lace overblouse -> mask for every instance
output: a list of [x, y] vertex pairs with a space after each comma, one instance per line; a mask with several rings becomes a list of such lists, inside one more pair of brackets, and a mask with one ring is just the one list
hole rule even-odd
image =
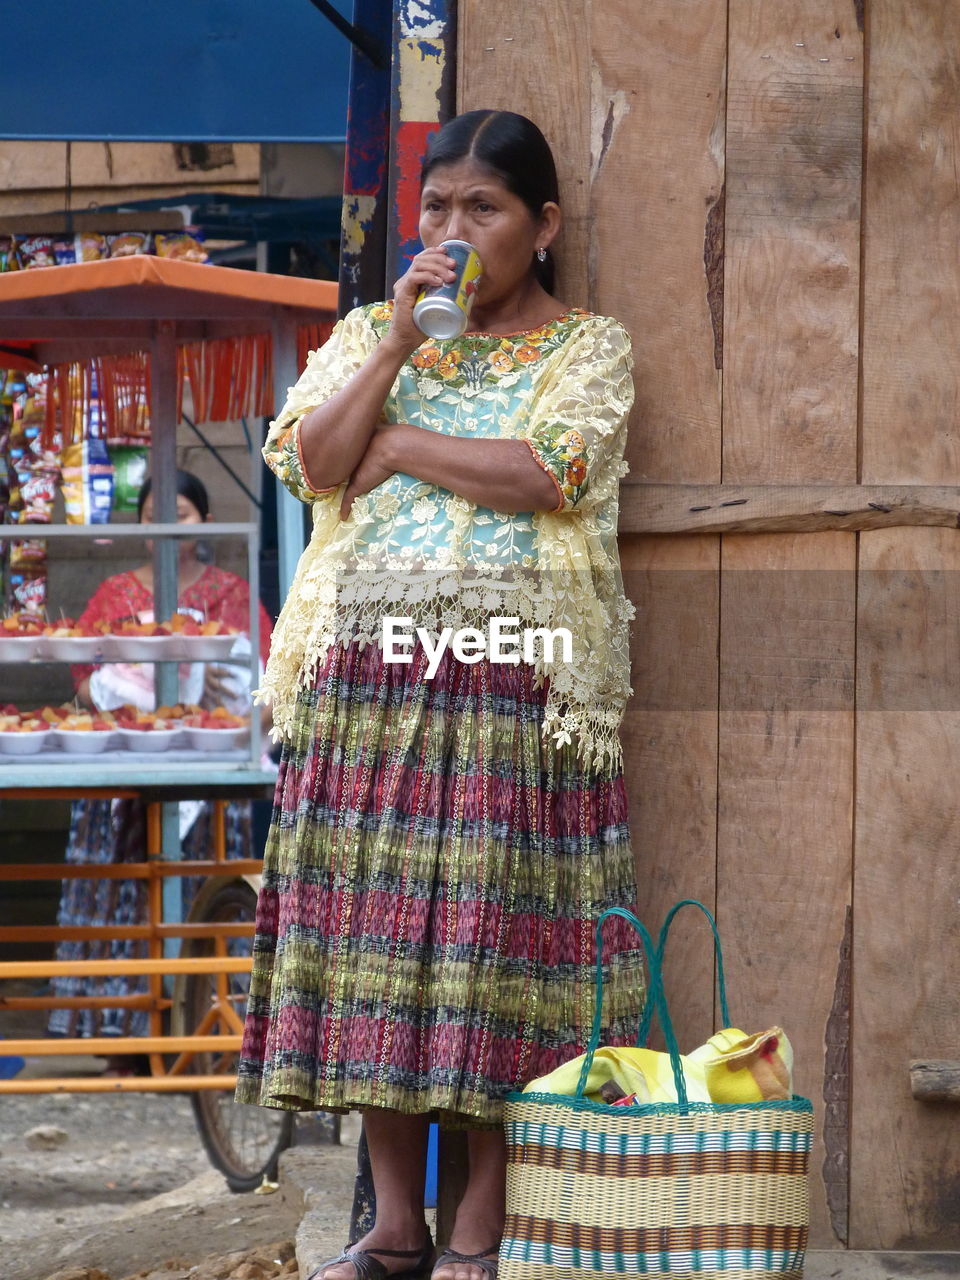
[[629, 689], [628, 624], [634, 612], [623, 592], [616, 541], [619, 483], [627, 468], [623, 459], [627, 418], [633, 399], [629, 338], [619, 322], [575, 309], [535, 330], [511, 335], [469, 334], [447, 341], [428, 340], [404, 363], [384, 407], [383, 418], [457, 436], [522, 440], [557, 487], [557, 507], [551, 512], [511, 513], [481, 507], [444, 488], [399, 472], [354, 502], [348, 520], [338, 518], [343, 486], [328, 490], [312, 489], [302, 461], [298, 433], [303, 416], [343, 386], [376, 346], [389, 324], [392, 303], [357, 308], [337, 324], [329, 341], [311, 357], [268, 434], [263, 457], [281, 481], [313, 510], [313, 532], [275, 629], [262, 694], [273, 703], [276, 731], [289, 737], [297, 692], [313, 683], [319, 662], [334, 642], [380, 643], [384, 615], [409, 619], [436, 637], [443, 627], [487, 629], [490, 617], [517, 618], [520, 629], [567, 628], [573, 639], [573, 661], [562, 661], [541, 645], [528, 656], [547, 686], [544, 729], [559, 744], [573, 741], [586, 758], [619, 762], [618, 730]]

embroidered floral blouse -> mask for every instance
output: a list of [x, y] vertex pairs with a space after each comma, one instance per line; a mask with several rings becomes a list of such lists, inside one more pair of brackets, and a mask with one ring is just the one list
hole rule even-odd
[[442, 627], [484, 626], [491, 616], [516, 617], [520, 627], [567, 627], [574, 639], [574, 662], [548, 662], [542, 652], [534, 664], [548, 683], [544, 731], [561, 743], [576, 740], [583, 755], [619, 759], [617, 731], [629, 689], [627, 624], [634, 611], [623, 595], [616, 541], [619, 481], [627, 470], [623, 458], [627, 418], [633, 397], [629, 337], [617, 321], [574, 309], [533, 331], [504, 336], [476, 333], [445, 341], [426, 340], [402, 368], [384, 407], [383, 418], [457, 436], [522, 439], [557, 488], [557, 507], [549, 513], [506, 513], [478, 506], [443, 488], [399, 472], [354, 502], [348, 520], [338, 519], [342, 488], [314, 490], [303, 465], [298, 439], [302, 417], [340, 388], [370, 354], [390, 323], [392, 303], [357, 308], [338, 324], [326, 346], [315, 352], [266, 437], [265, 462], [294, 494], [313, 506], [314, 530], [275, 630], [263, 692], [274, 704], [274, 721], [281, 733], [290, 733], [296, 692], [309, 683], [323, 654], [334, 640], [380, 642], [383, 615], [406, 616], [435, 633]]

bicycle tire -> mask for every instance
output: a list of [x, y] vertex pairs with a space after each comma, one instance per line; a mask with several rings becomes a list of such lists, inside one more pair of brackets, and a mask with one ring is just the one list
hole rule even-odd
[[[193, 1091], [191, 1101], [201, 1141], [212, 1164], [223, 1174], [230, 1189], [238, 1193], [253, 1190], [265, 1179], [276, 1181], [279, 1156], [294, 1140], [295, 1114], [237, 1103], [229, 1091]], [[202, 922], [217, 923], [253, 921], [257, 895], [245, 881], [235, 880], [223, 884], [209, 899], [201, 915]], [[187, 1027], [196, 1028], [217, 998], [217, 975], [189, 974], [184, 980], [182, 1010]], [[193, 1070], [200, 1074], [235, 1073], [237, 1054], [232, 1051], [225, 1056], [209, 1052], [195, 1054]], [[223, 975], [231, 1006], [242, 1020], [245, 1009], [249, 976], [245, 973]], [[193, 940], [189, 953], [198, 956], [214, 954], [214, 940]], [[250, 954], [251, 938], [228, 939], [229, 954]]]

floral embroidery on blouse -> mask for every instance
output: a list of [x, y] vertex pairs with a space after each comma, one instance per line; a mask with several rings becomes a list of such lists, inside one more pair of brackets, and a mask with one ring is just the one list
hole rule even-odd
[[323, 495], [334, 492], [336, 487], [324, 489], [315, 489], [309, 483], [299, 446], [300, 422], [298, 421], [282, 431], [268, 443], [262, 454], [267, 464], [281, 482], [301, 501], [311, 503]]
[[584, 493], [587, 475], [586, 446], [583, 435], [576, 429], [564, 430], [561, 424], [551, 424], [540, 433], [538, 445], [528, 442], [534, 455], [542, 467], [555, 481], [562, 499], [560, 509], [576, 505]]
[[264, 457], [267, 464], [284, 486], [303, 502], [312, 502], [318, 493], [307, 486], [301, 463], [298, 446], [299, 423], [286, 428], [270, 443], [264, 453]]
[[[491, 377], [499, 379], [518, 372], [544, 359], [563, 345], [569, 335], [569, 320], [587, 314], [577, 309], [573, 309], [537, 329], [513, 335], [499, 335], [468, 332], [460, 338], [445, 340], [427, 339], [412, 355], [410, 363], [418, 371], [434, 371], [447, 383], [453, 386], [460, 384], [471, 386]], [[370, 318], [374, 329], [381, 337], [388, 327], [392, 316], [393, 303], [384, 303], [371, 309]]]

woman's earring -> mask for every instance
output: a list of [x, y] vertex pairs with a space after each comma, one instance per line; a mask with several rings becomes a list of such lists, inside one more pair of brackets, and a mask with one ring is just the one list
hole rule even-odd
[[547, 253], [547, 249], [541, 246], [536, 251], [536, 256], [539, 262], [542, 263], [546, 261]]

